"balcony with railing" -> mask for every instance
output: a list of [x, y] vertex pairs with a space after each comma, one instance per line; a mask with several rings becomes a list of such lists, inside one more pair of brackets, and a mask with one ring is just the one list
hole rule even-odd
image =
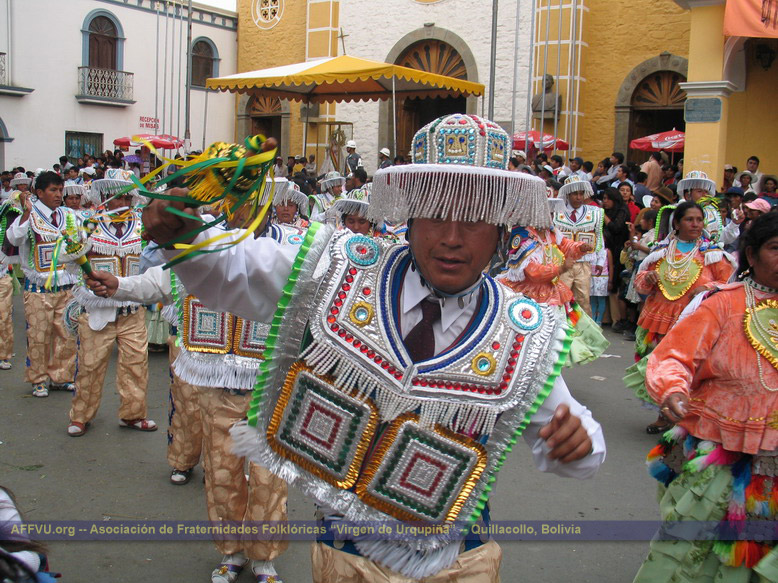
[[75, 97], [79, 102], [124, 107], [136, 103], [133, 99], [133, 93], [134, 73], [93, 67], [78, 67], [78, 93]]
[[33, 89], [13, 85], [12, 80], [11, 69], [9, 55], [4, 52], [0, 52], [0, 95], [21, 96], [27, 95], [33, 91]]

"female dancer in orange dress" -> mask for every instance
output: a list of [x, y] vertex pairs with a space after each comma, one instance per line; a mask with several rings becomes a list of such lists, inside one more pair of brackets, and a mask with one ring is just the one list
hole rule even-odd
[[659, 505], [663, 520], [674, 521], [717, 522], [716, 540], [695, 540], [692, 532], [663, 541], [661, 535], [651, 542], [651, 552], [636, 576], [635, 583], [662, 581], [708, 582], [778, 581], [778, 550], [775, 546], [778, 511], [778, 288], [778, 213], [769, 213], [757, 219], [746, 233], [740, 256], [740, 273], [747, 276], [742, 282], [721, 285], [671, 330], [647, 360], [647, 389], [666, 417], [678, 426], [667, 432], [648, 458], [650, 473], [662, 483], [663, 494]]
[[[654, 247], [653, 252], [644, 259], [635, 278], [634, 287], [639, 293], [647, 296], [638, 321], [636, 348], [637, 357], [644, 358], [652, 351], [677, 321], [681, 313], [697, 292], [704, 289], [711, 283], [727, 283], [735, 268], [735, 260], [720, 247], [703, 236], [704, 216], [702, 208], [695, 203], [687, 201], [680, 204], [672, 212], [670, 219], [672, 232]], [[627, 370], [626, 382], [645, 403], [654, 404], [645, 390], [645, 360], [641, 360]], [[670, 422], [660, 413], [659, 418], [645, 429], [650, 434], [660, 433], [670, 428]]]

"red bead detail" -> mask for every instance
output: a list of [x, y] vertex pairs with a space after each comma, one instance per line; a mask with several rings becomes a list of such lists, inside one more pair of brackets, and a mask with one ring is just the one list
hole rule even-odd
[[510, 380], [511, 379], [511, 375], [507, 374], [506, 373], [503, 377], [503, 381], [507, 384]]
[[501, 346], [499, 342], [493, 342], [492, 345], [493, 350], [498, 350], [500, 347]]
[[445, 388], [447, 389], [451, 389], [453, 387], [453, 383], [451, 381], [447, 381], [445, 384]]
[[345, 281], [349, 283], [353, 282], [353, 276], [349, 275], [348, 274], [345, 278]]
[[366, 353], [368, 352], [368, 348], [367, 346], [363, 344], [360, 348], [360, 350], [362, 353]]
[[390, 366], [386, 369], [390, 374], [394, 374], [395, 370], [396, 371], [395, 367], [391, 366]]
[[427, 387], [430, 383], [425, 379], [421, 379], [419, 382], [422, 387]]
[[507, 360], [508, 365], [515, 366], [517, 359], [515, 358], [511, 358]]
[[414, 386], [418, 386], [419, 384], [419, 379], [415, 378], [413, 378], [411, 382], [412, 385]]
[[337, 332], [339, 328], [339, 325], [337, 324], [332, 324], [331, 326], [331, 330]]
[[487, 389], [479, 387], [477, 390], [477, 391], [479, 394], [483, 394], [487, 391], [485, 390]]
[[485, 136], [485, 131], [482, 130], [479, 132], [481, 136]]
[[352, 343], [355, 348], [359, 348], [361, 345], [362, 344], [361, 341], [355, 338]]
[[390, 365], [388, 362], [384, 361], [382, 362], [381, 363], [381, 367], [385, 369], [386, 370], [388, 369]]
[[334, 307], [330, 309], [331, 314], [336, 315], [339, 313], [339, 308], [335, 307]]
[[353, 335], [349, 334], [348, 333], [345, 337], [346, 341], [351, 342], [353, 339]]
[[345, 299], [347, 294], [343, 291], [342, 291], [338, 293], [338, 298], [343, 299]]
[[371, 294], [371, 290], [369, 287], [365, 287], [364, 289], [363, 287], [362, 293], [367, 296], [368, 296]]
[[512, 358], [516, 358], [518, 355], [519, 354], [517, 350], [516, 351], [515, 349], [510, 352], [510, 357]]
[[337, 319], [333, 316], [329, 316], [327, 317], [327, 321], [329, 324], [333, 324], [336, 320]]
[[349, 274], [351, 275], [355, 275], [357, 273], [357, 269], [353, 267], [349, 269]]
[[510, 374], [512, 374], [514, 370], [515, 367], [513, 365], [509, 364], [506, 368], [506, 372]]
[[375, 351], [371, 350], [370, 349], [367, 353], [368, 358], [372, 359], [375, 355]]
[[355, 247], [356, 252], [363, 255], [367, 253], [367, 249], [365, 246], [361, 245]]
[[338, 334], [341, 338], [345, 337], [346, 333], [346, 331], [342, 329], [340, 330], [339, 330]]
[[453, 384], [453, 388], [456, 390], [460, 390], [462, 389], [462, 385], [460, 383], [456, 382], [454, 383]]
[[342, 289], [346, 291], [349, 291], [351, 286], [349, 284], [345, 283], [342, 285]]
[[532, 312], [530, 310], [526, 309], [524, 310], [522, 310], [521, 315], [523, 318], [528, 319], [532, 316]]
[[402, 379], [403, 373], [399, 371], [396, 371], [394, 374], [395, 378], [399, 380]]
[[458, 123], [463, 125], [467, 123], [467, 120], [465, 119], [460, 119]]
[[344, 302], [340, 299], [336, 299], [334, 302], [334, 305], [338, 307], [341, 307], [343, 303]]

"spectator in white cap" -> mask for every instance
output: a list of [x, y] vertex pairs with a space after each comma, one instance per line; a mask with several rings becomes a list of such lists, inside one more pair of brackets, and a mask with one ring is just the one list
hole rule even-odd
[[379, 158], [380, 162], [379, 165], [379, 169], [383, 169], [392, 166], [391, 155], [390, 150], [384, 146], [379, 152]]
[[310, 224], [306, 217], [309, 205], [308, 198], [300, 189], [296, 183], [290, 182], [289, 187], [275, 194], [273, 202], [274, 208], [273, 224], [286, 224], [295, 226], [301, 228], [307, 228]]
[[512, 153], [512, 157], [517, 158], [521, 166], [522, 165], [526, 163], [526, 153], [522, 150], [513, 150]]
[[357, 146], [355, 140], [349, 140], [346, 145], [347, 156], [345, 161], [344, 174], [347, 175], [363, 165], [362, 162], [361, 157], [356, 151]]
[[321, 182], [321, 194], [309, 195], [310, 211], [309, 215], [311, 220], [321, 222], [325, 221], [325, 213], [342, 194], [345, 184], [345, 179], [338, 171], [331, 171], [325, 175]]
[[65, 184], [63, 190], [63, 197], [64, 205], [74, 210], [78, 210], [82, 209], [82, 205], [87, 193], [86, 188], [82, 185], [68, 181]]

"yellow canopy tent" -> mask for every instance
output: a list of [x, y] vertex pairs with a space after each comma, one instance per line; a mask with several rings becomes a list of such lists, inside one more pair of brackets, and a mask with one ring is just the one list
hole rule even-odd
[[308, 103], [384, 100], [392, 98], [395, 121], [394, 151], [396, 152], [396, 98], [466, 96], [483, 96], [485, 85], [401, 66], [343, 55], [334, 57], [208, 79], [205, 86], [212, 89], [301, 101]]

